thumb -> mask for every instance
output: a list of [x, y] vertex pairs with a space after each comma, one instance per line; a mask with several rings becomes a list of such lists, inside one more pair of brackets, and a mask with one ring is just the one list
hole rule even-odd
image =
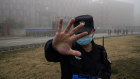
[[70, 49], [69, 54], [72, 55], [77, 56], [81, 56], [81, 52], [74, 50]]

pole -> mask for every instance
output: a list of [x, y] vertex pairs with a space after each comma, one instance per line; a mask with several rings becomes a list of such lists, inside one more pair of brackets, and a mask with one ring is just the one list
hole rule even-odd
[[104, 35], [102, 40], [103, 48], [104, 46]]

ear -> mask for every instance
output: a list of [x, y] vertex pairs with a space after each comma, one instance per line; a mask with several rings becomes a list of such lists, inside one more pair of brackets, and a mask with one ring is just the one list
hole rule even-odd
[[95, 32], [95, 29], [92, 29], [93, 32]]
[[91, 33], [92, 35], [95, 31], [95, 29], [92, 29]]
[[95, 31], [94, 27], [91, 32], [92, 36], [94, 36]]

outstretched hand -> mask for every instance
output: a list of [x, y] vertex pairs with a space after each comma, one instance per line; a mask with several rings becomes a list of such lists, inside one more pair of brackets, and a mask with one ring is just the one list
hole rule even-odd
[[60, 19], [58, 26], [58, 31], [57, 31], [52, 43], [53, 48], [61, 54], [66, 55], [70, 55], [81, 56], [81, 53], [78, 51], [72, 49], [71, 46], [72, 48], [72, 43], [79, 39], [80, 38], [87, 35], [89, 33], [85, 32], [75, 35], [74, 34], [85, 25], [81, 24], [80, 24], [74, 28], [70, 31], [70, 29], [75, 20], [73, 17], [70, 22], [68, 24], [65, 30], [64, 31], [63, 33], [62, 31], [62, 27], [63, 19]]

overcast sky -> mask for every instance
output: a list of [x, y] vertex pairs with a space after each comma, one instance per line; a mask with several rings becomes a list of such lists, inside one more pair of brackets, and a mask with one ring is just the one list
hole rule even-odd
[[135, 24], [136, 26], [140, 26], [140, 0], [117, 0], [119, 1], [123, 1], [133, 3], [135, 8], [134, 11], [135, 9], [134, 17], [135, 15]]
[[135, 14], [140, 14], [140, 0], [120, 0], [118, 1], [123, 1], [133, 3], [135, 6]]
[[140, 0], [130, 0], [128, 1], [133, 1], [135, 6], [135, 24], [136, 26], [140, 26]]

